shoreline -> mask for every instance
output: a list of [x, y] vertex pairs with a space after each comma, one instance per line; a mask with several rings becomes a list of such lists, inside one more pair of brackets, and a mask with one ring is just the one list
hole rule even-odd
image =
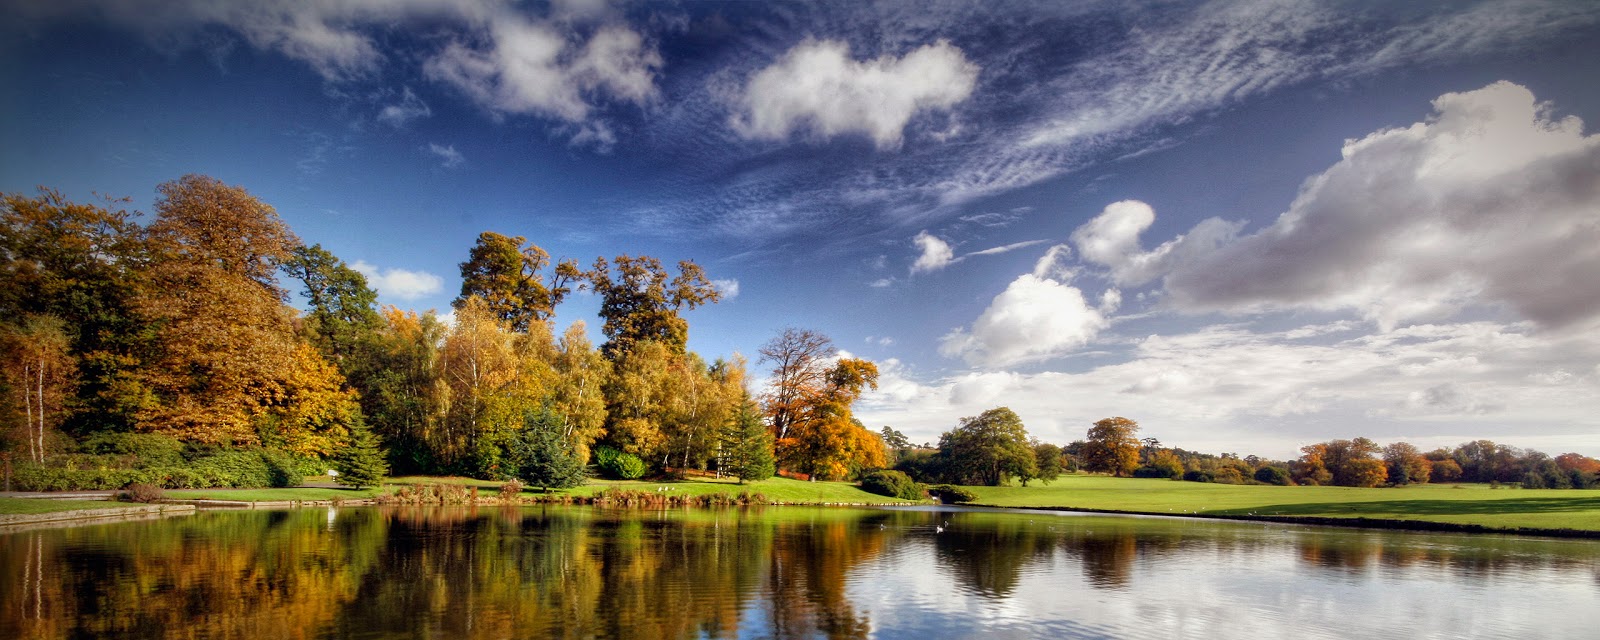
[[1195, 513], [1176, 515], [1172, 513], [1068, 507], [1064, 506], [1007, 506], [970, 503], [959, 506], [967, 506], [997, 509], [1029, 511], [1048, 511], [1171, 518], [1187, 518], [1334, 527], [1359, 529], [1487, 535], [1507, 535], [1572, 539], [1600, 539], [1600, 530], [1536, 528], [1532, 527], [1505, 528], [1424, 520], [1410, 520], [1360, 517], [1346, 518], [1319, 516], [1261, 516]]

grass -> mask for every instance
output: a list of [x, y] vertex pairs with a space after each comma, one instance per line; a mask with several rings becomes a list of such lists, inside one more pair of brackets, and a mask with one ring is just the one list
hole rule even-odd
[[204, 499], [255, 502], [284, 501], [311, 501], [367, 499], [393, 491], [393, 487], [359, 489], [328, 487], [294, 487], [291, 488], [166, 490], [163, 497], [170, 499]]
[[907, 503], [905, 501], [869, 493], [851, 483], [843, 482], [808, 482], [779, 477], [775, 477], [767, 480], [742, 484], [733, 479], [698, 478], [678, 481], [629, 481], [591, 480], [586, 485], [563, 491], [574, 496], [593, 495], [611, 488], [651, 492], [664, 488], [687, 495], [701, 495], [719, 493], [734, 495], [744, 492], [761, 493], [773, 502], [814, 504], [827, 503], [869, 503], [876, 504]]
[[1182, 515], [1265, 516], [1327, 518], [1360, 518], [1434, 522], [1505, 529], [1565, 529], [1600, 531], [1600, 491], [1498, 488], [1477, 484], [1443, 485], [1417, 485], [1393, 488], [1289, 487], [1254, 485], [1229, 485], [1069, 474], [1048, 485], [968, 488], [979, 496], [975, 504], [995, 506], [1103, 510]]
[[96, 509], [121, 508], [133, 506], [143, 506], [133, 503], [119, 502], [115, 501], [65, 500], [0, 497], [0, 515], [31, 514], [37, 514], [79, 510]]

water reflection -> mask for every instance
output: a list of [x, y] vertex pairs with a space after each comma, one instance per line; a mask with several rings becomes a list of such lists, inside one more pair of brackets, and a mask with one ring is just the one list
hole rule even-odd
[[1588, 605], [1600, 591], [1600, 553], [1595, 542], [1409, 534], [1159, 519], [955, 510], [880, 510], [773, 508], [762, 510], [629, 511], [568, 507], [509, 509], [463, 507], [211, 512], [179, 519], [0, 534], [0, 637], [522, 637], [781, 638], [961, 637], [980, 632], [996, 637], [1202, 635], [1269, 629], [1338, 629], [1341, 635], [1398, 635], [1423, 615], [1440, 631], [1483, 637], [1497, 628], [1559, 632], [1599, 623]]

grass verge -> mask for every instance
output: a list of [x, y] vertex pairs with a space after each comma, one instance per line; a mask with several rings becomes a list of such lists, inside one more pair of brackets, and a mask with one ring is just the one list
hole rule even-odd
[[123, 508], [138, 505], [118, 501], [61, 500], [25, 498], [0, 497], [0, 515], [36, 514], [78, 510]]
[[1053, 508], [1185, 515], [1398, 520], [1473, 526], [1507, 530], [1530, 529], [1600, 531], [1600, 491], [1497, 488], [1479, 484], [1419, 485], [1392, 488], [1292, 487], [1253, 485], [1228, 485], [1082, 475], [1067, 475], [1049, 485], [994, 487], [967, 487], [979, 497], [973, 504], [1009, 507]]

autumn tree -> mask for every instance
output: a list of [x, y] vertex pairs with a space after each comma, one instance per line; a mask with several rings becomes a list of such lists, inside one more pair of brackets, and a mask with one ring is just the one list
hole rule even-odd
[[514, 332], [526, 332], [531, 323], [550, 320], [555, 309], [571, 291], [570, 285], [585, 276], [574, 261], [564, 260], [556, 264], [547, 277], [544, 272], [550, 265], [549, 253], [520, 236], [509, 237], [493, 232], [484, 232], [479, 235], [467, 261], [460, 264], [462, 283], [460, 294], [452, 304], [458, 308], [472, 297], [482, 298], [491, 313]]
[[1333, 482], [1333, 475], [1327, 465], [1327, 446], [1323, 443], [1301, 446], [1302, 456], [1294, 462], [1291, 468], [1292, 477], [1298, 484], [1325, 485]]
[[1397, 442], [1384, 447], [1382, 451], [1383, 460], [1387, 468], [1388, 481], [1395, 485], [1418, 484], [1427, 483], [1431, 477], [1433, 464], [1415, 446], [1404, 442]]
[[148, 230], [154, 257], [150, 273], [151, 284], [139, 301], [140, 312], [152, 320], [158, 336], [150, 357], [139, 370], [141, 381], [152, 393], [154, 400], [137, 415], [140, 429], [175, 436], [183, 440], [211, 443], [259, 443], [251, 413], [269, 387], [262, 382], [285, 379], [293, 366], [296, 340], [289, 309], [283, 304], [286, 294], [274, 279], [280, 265], [290, 259], [299, 241], [273, 210], [240, 187], [228, 186], [212, 178], [191, 175], [160, 186], [155, 219]]
[[885, 466], [884, 441], [853, 418], [851, 407], [866, 389], [876, 389], [879, 372], [875, 364], [863, 359], [839, 358], [828, 337], [807, 330], [788, 329], [761, 348], [762, 362], [771, 362], [775, 367], [763, 405], [775, 434], [777, 455], [783, 468], [828, 478], [844, 477], [852, 472]]
[[0, 317], [19, 327], [28, 316], [51, 316], [63, 321], [77, 381], [70, 403], [75, 409], [66, 426], [76, 432], [107, 428], [128, 429], [136, 413], [151, 400], [135, 374], [151, 334], [134, 302], [144, 286], [149, 254], [144, 229], [136, 222], [137, 215], [115, 207], [120, 201], [107, 202], [110, 207], [70, 202], [57, 191], [42, 188], [36, 197], [0, 193]]
[[677, 276], [670, 275], [657, 258], [646, 256], [632, 257], [622, 254], [609, 263], [603, 258], [597, 258], [591, 270], [585, 273], [587, 284], [601, 299], [600, 317], [604, 319], [603, 332], [608, 339], [601, 349], [608, 359], [616, 360], [642, 342], [657, 342], [676, 354], [685, 353], [688, 336], [688, 325], [680, 312], [720, 300], [721, 293], [706, 277], [701, 267], [691, 261], [679, 261]]
[[597, 351], [587, 337], [584, 324], [580, 321], [569, 326], [558, 343], [554, 364], [556, 379], [550, 402], [553, 412], [563, 418], [563, 434], [569, 441], [580, 460], [589, 461], [591, 445], [604, 434], [607, 412], [606, 400], [604, 392], [611, 375], [611, 363]]
[[48, 450], [47, 443], [49, 434], [54, 433], [66, 417], [67, 403], [72, 394], [76, 373], [70, 353], [68, 333], [64, 322], [57, 317], [45, 315], [29, 315], [17, 326], [0, 325], [0, 380], [12, 395], [13, 431], [21, 434], [26, 442], [30, 462], [43, 463]]
[[450, 329], [431, 312], [422, 314], [386, 307], [380, 312], [385, 322], [363, 352], [360, 401], [367, 422], [388, 446], [390, 466], [398, 473], [431, 473], [441, 470], [441, 459], [435, 445], [444, 441], [444, 421], [450, 402], [450, 388], [443, 376], [441, 345]]
[[1140, 443], [1137, 437], [1139, 426], [1135, 421], [1120, 416], [1098, 420], [1088, 431], [1083, 453], [1084, 466], [1090, 471], [1108, 472], [1118, 477], [1127, 476], [1138, 467]]
[[826, 391], [828, 373], [837, 350], [827, 336], [810, 330], [788, 328], [760, 348], [761, 363], [772, 363], [769, 389], [762, 399], [766, 412], [778, 440], [788, 438], [790, 428], [812, 410]]
[[471, 298], [456, 311], [454, 325], [444, 339], [439, 362], [443, 380], [449, 391], [448, 409], [433, 447], [443, 468], [480, 477], [494, 477], [505, 470], [499, 466], [506, 446], [522, 422], [525, 408], [517, 403], [518, 358], [514, 336], [480, 298]]
[[1032, 478], [1038, 475], [1036, 456], [1020, 417], [1005, 406], [986, 411], [975, 417], [963, 417], [956, 428], [941, 435], [939, 446], [940, 454], [944, 459], [944, 474], [947, 481], [960, 484], [1002, 485], [1009, 477]]

